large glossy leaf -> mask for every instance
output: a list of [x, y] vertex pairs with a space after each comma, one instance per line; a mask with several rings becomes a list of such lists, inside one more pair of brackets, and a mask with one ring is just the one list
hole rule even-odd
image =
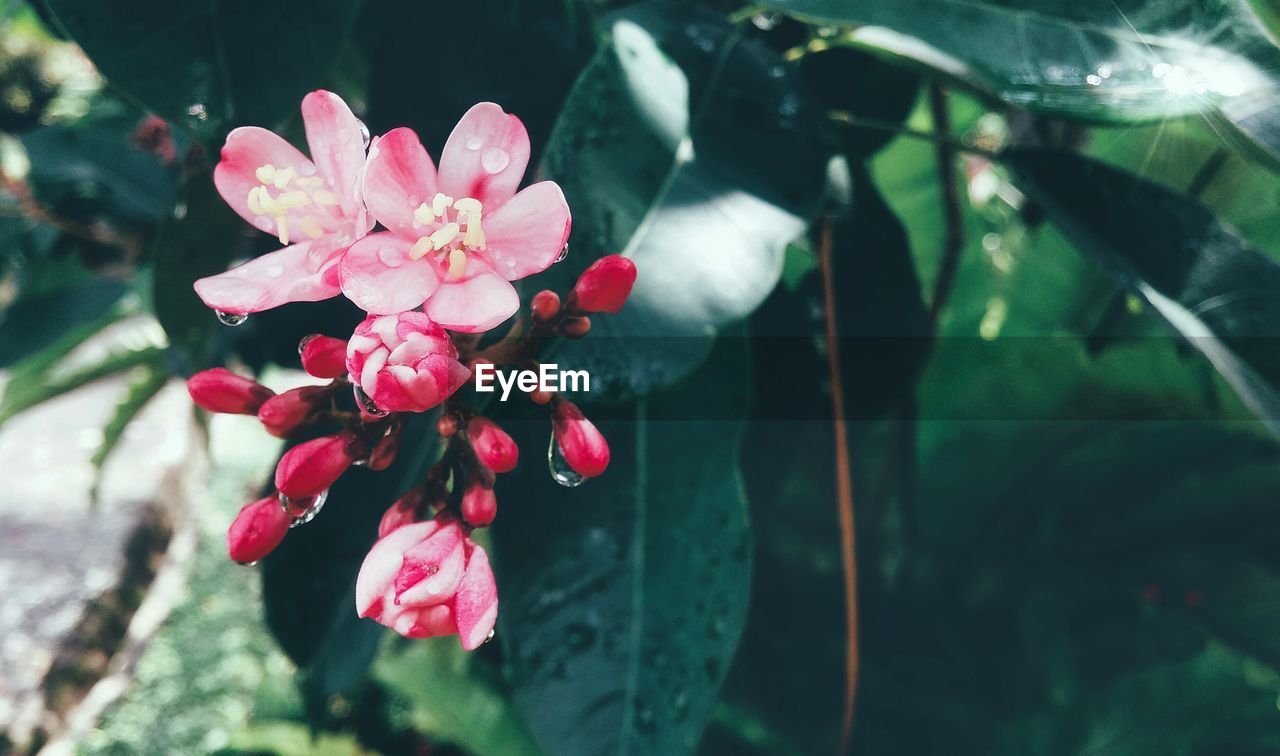
[[1242, 240], [1203, 207], [1171, 191], [1105, 165], [1067, 153], [1022, 150], [1007, 156], [1007, 164], [1014, 170], [1024, 191], [1044, 208], [1069, 239], [1150, 304], [1154, 311], [1178, 334], [1203, 353], [1253, 411], [1274, 430], [1280, 433], [1280, 360], [1274, 341], [1280, 334], [1280, 265]]
[[751, 560], [745, 507], [737, 460], [741, 422], [729, 419], [745, 412], [743, 342], [735, 339], [686, 382], [618, 411], [612, 420], [597, 419], [612, 448], [612, 463], [604, 475], [570, 490], [551, 482], [540, 455], [548, 434], [545, 417], [530, 421], [521, 430], [521, 468], [498, 483], [503, 511], [493, 531], [501, 600], [498, 635], [508, 654], [515, 699], [536, 738], [549, 754], [688, 754], [696, 747], [735, 649], [745, 616]]
[[217, 138], [234, 125], [253, 124], [272, 127], [296, 111], [303, 94], [323, 83], [324, 76], [335, 60], [359, 7], [357, 0], [288, 0], [270, 3], [236, 0], [184, 3], [149, 0], [124, 7], [92, 0], [46, 0], [54, 20], [84, 49], [107, 80], [145, 107], [205, 138]]
[[683, 4], [656, 2], [636, 6], [609, 18], [610, 39], [575, 85], [548, 145], [543, 172], [562, 184], [575, 218], [568, 259], [536, 282], [564, 289], [584, 267], [603, 254], [622, 253], [635, 260], [640, 275], [628, 305], [618, 316], [601, 320], [592, 338], [561, 351], [561, 359], [587, 365], [606, 387], [642, 392], [676, 381], [703, 359], [717, 330], [751, 313], [779, 280], [786, 243], [802, 233], [820, 198], [826, 155], [818, 112], [779, 57], [758, 42], [744, 41], [724, 19]]

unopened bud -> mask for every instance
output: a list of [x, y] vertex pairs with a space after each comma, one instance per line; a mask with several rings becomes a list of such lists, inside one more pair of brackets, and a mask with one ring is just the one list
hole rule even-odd
[[591, 326], [591, 322], [589, 318], [585, 316], [576, 316], [565, 319], [561, 325], [561, 333], [568, 338], [581, 338], [587, 335]]
[[399, 435], [394, 432], [378, 440], [370, 455], [368, 463], [369, 469], [376, 471], [384, 470], [393, 464], [398, 453], [399, 443]]
[[245, 505], [229, 527], [227, 534], [228, 555], [235, 561], [244, 564], [257, 562], [276, 548], [284, 538], [293, 520], [282, 509], [275, 494]]
[[352, 432], [345, 432], [304, 442], [290, 449], [284, 454], [277, 466], [275, 476], [276, 487], [282, 494], [292, 499], [301, 499], [317, 495], [331, 486], [361, 454], [359, 441]]
[[420, 489], [415, 488], [402, 496], [389, 507], [381, 518], [378, 529], [378, 538], [384, 537], [398, 528], [418, 521], [423, 501], [423, 495]]
[[324, 387], [307, 386], [292, 389], [272, 397], [263, 403], [258, 412], [258, 417], [267, 431], [274, 436], [285, 438], [310, 416], [327, 393]]
[[318, 334], [305, 337], [299, 349], [302, 366], [307, 373], [318, 378], [331, 379], [347, 374], [346, 359], [347, 344], [344, 340]]
[[556, 292], [549, 290], [542, 290], [533, 296], [531, 303], [531, 309], [534, 319], [540, 321], [551, 321], [559, 314], [561, 307], [561, 301], [559, 296]]
[[266, 400], [273, 396], [274, 392], [252, 380], [236, 374], [224, 368], [213, 368], [192, 375], [187, 381], [188, 391], [194, 403], [210, 412], [232, 414], [255, 414]]
[[606, 440], [593, 423], [586, 419], [575, 404], [560, 398], [555, 404], [553, 410], [553, 429], [554, 437], [567, 464], [576, 472], [586, 478], [596, 477], [605, 471], [610, 461], [610, 451]]
[[458, 419], [456, 414], [452, 412], [445, 412], [437, 419], [436, 426], [437, 432], [443, 437], [451, 437], [458, 431]]
[[461, 513], [465, 521], [473, 527], [485, 527], [491, 524], [497, 515], [497, 503], [496, 496], [491, 485], [485, 481], [477, 479], [472, 481], [464, 491], [461, 502]]
[[629, 259], [620, 255], [608, 255], [597, 260], [583, 272], [572, 291], [571, 302], [576, 308], [586, 312], [602, 312], [615, 313], [621, 310], [632, 290], [637, 273], [635, 264]]
[[478, 460], [490, 470], [496, 473], [507, 473], [514, 469], [518, 462], [518, 447], [514, 440], [500, 427], [489, 419], [482, 416], [476, 416], [467, 423], [467, 436]]

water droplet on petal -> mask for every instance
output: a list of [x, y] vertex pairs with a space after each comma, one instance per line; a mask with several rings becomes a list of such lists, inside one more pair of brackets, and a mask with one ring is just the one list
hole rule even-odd
[[265, 273], [269, 278], [279, 278], [284, 272], [284, 266], [279, 264], [268, 267]]
[[357, 123], [359, 127], [362, 139], [362, 148], [366, 149], [370, 146], [371, 138], [370, 132], [366, 124], [361, 120], [357, 119]]
[[249, 316], [246, 314], [225, 312], [219, 310], [215, 310], [216, 317], [223, 325], [230, 326], [237, 326], [241, 325], [247, 321]]
[[473, 151], [479, 150], [483, 144], [483, 140], [477, 136], [470, 136], [465, 143], [467, 149]]
[[379, 417], [387, 415], [387, 411], [378, 407], [362, 388], [358, 385], [353, 385], [353, 392], [356, 402], [367, 414]]
[[326, 501], [329, 491], [325, 489], [315, 496], [295, 499], [289, 498], [283, 494], [279, 495], [281, 507], [285, 514], [293, 519], [290, 528], [306, 524], [313, 520], [319, 513]]
[[551, 476], [555, 482], [565, 487], [577, 487], [587, 480], [571, 468], [568, 464], [552, 433], [548, 450], [548, 466]]
[[496, 634], [496, 628], [491, 628], [483, 643], [487, 643], [493, 640]]
[[510, 163], [510, 154], [504, 149], [497, 147], [489, 147], [484, 150], [481, 155], [481, 164], [483, 169], [490, 174], [497, 174], [506, 168]]
[[554, 263], [560, 262], [567, 258], [569, 250], [569, 244], [566, 242], [558, 254], [554, 261]]
[[381, 248], [378, 252], [378, 259], [385, 265], [390, 268], [398, 268], [405, 262], [405, 258], [399, 249], [389, 246]]

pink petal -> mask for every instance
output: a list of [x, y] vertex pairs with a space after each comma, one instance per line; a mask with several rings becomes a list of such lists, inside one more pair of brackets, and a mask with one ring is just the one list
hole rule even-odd
[[399, 527], [375, 543], [365, 558], [358, 574], [356, 589], [356, 606], [359, 616], [378, 618], [391, 602], [385, 601], [379, 607], [379, 599], [392, 590], [395, 577], [401, 568], [405, 551], [434, 533], [440, 527], [438, 522], [432, 520]]
[[484, 253], [497, 272], [508, 280], [515, 280], [546, 270], [559, 256], [569, 235], [571, 223], [570, 211], [562, 192], [556, 182], [544, 181], [532, 185], [522, 190], [509, 201], [484, 219], [484, 227], [487, 243]]
[[463, 574], [465, 563], [465, 555], [462, 532], [457, 522], [445, 524], [434, 534], [405, 552], [403, 565], [394, 582], [396, 604], [408, 606], [423, 606], [443, 603], [449, 600], [456, 591]]
[[487, 210], [495, 209], [513, 196], [523, 176], [529, 160], [530, 146], [527, 132], [518, 117], [506, 113], [497, 104], [484, 102], [470, 108], [453, 130], [441, 154], [439, 178], [440, 191], [457, 198], [470, 197], [480, 200]]
[[332, 181], [332, 190], [342, 198], [344, 210], [349, 217], [356, 217], [360, 210], [359, 183], [360, 173], [365, 163], [364, 128], [344, 101], [335, 94], [321, 89], [308, 94], [302, 101], [301, 110], [310, 154], [321, 175]]
[[474, 545], [465, 572], [458, 587], [453, 604], [457, 627], [462, 647], [466, 650], [474, 650], [486, 641], [496, 622], [498, 603], [496, 584], [486, 552], [480, 546]]
[[214, 169], [214, 183], [220, 195], [241, 217], [256, 227], [274, 233], [273, 226], [264, 227], [270, 220], [251, 211], [248, 205], [249, 190], [261, 185], [255, 174], [257, 168], [268, 164], [278, 168], [292, 168], [298, 175], [308, 175], [315, 172], [315, 166], [301, 152], [275, 133], [262, 128], [250, 126], [237, 128], [230, 132], [222, 149], [220, 161]]
[[426, 258], [411, 260], [409, 254], [412, 244], [393, 234], [383, 232], [369, 235], [352, 245], [342, 259], [340, 270], [341, 291], [356, 305], [372, 314], [392, 314], [416, 308], [436, 290], [439, 282], [436, 272]]
[[[433, 320], [448, 329], [460, 332], [470, 333], [486, 331], [502, 323], [519, 309], [519, 297], [513, 286], [499, 275], [486, 270], [466, 280], [441, 282], [439, 287], [426, 303], [425, 312]], [[468, 268], [479, 267], [479, 262], [473, 258], [469, 263]]]
[[453, 635], [456, 631], [456, 625], [453, 619], [452, 611], [446, 604], [423, 607], [396, 608], [396, 613], [388, 612], [388, 616], [384, 618], [384, 623], [402, 636], [417, 639], [431, 637]]
[[396, 128], [372, 142], [363, 179], [363, 196], [370, 213], [388, 229], [412, 241], [423, 235], [414, 226], [414, 210], [422, 203], [430, 203], [437, 190], [436, 168], [427, 152], [411, 128]]
[[331, 240], [322, 239], [297, 244], [266, 254], [221, 274], [197, 280], [194, 285], [196, 292], [208, 307], [225, 312], [241, 314], [257, 312], [291, 302], [323, 300], [337, 295], [340, 291], [325, 274], [336, 265], [343, 249], [333, 249]]

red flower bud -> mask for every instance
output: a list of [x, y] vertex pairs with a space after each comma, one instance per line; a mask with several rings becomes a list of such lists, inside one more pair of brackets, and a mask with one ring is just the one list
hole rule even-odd
[[531, 303], [531, 310], [535, 320], [544, 321], [550, 321], [558, 315], [561, 308], [561, 301], [559, 296], [556, 292], [549, 290], [542, 290], [533, 296]]
[[423, 503], [423, 495], [420, 489], [414, 489], [402, 496], [389, 507], [381, 518], [378, 529], [378, 537], [381, 538], [402, 526], [416, 522], [420, 519], [419, 512]]
[[576, 405], [561, 398], [555, 404], [553, 410], [553, 429], [554, 437], [568, 465], [576, 472], [586, 478], [596, 477], [605, 471], [610, 461], [610, 451], [606, 440], [594, 425], [586, 419]]
[[195, 404], [211, 412], [233, 414], [255, 414], [266, 400], [273, 396], [274, 392], [252, 380], [235, 374], [224, 368], [213, 368], [192, 375], [187, 381], [188, 392]]
[[452, 436], [458, 431], [458, 417], [452, 412], [444, 412], [437, 420], [436, 425], [436, 429], [439, 435], [447, 438]]
[[399, 441], [399, 434], [393, 433], [379, 439], [369, 457], [368, 466], [370, 470], [379, 471], [387, 469], [395, 460], [398, 453]]
[[591, 326], [591, 322], [589, 318], [585, 316], [576, 316], [565, 319], [561, 324], [560, 330], [562, 334], [569, 338], [581, 338], [587, 335]]
[[467, 423], [467, 435], [476, 456], [483, 465], [495, 473], [508, 473], [516, 467], [518, 460], [518, 447], [512, 438], [494, 422], [482, 416], [476, 416]]
[[578, 309], [588, 312], [602, 312], [615, 313], [621, 310], [632, 290], [637, 274], [635, 265], [631, 260], [620, 255], [608, 255], [597, 260], [582, 273], [572, 292], [571, 301]]
[[302, 366], [307, 373], [318, 378], [330, 379], [347, 375], [346, 358], [347, 343], [340, 339], [316, 334], [304, 338], [299, 350]]
[[328, 394], [325, 387], [306, 386], [293, 389], [272, 397], [263, 403], [257, 414], [268, 433], [284, 439], [313, 413], [318, 403]]
[[245, 564], [256, 562], [274, 550], [284, 538], [293, 521], [283, 510], [275, 494], [245, 505], [229, 527], [227, 534], [228, 554], [234, 561]]
[[461, 503], [461, 514], [468, 524], [474, 527], [485, 527], [491, 524], [497, 513], [497, 501], [492, 486], [481, 480], [473, 480], [464, 491]]
[[361, 454], [357, 437], [350, 431], [305, 442], [290, 449], [283, 455], [276, 469], [275, 482], [278, 491], [292, 499], [300, 499], [317, 495], [331, 486]]

